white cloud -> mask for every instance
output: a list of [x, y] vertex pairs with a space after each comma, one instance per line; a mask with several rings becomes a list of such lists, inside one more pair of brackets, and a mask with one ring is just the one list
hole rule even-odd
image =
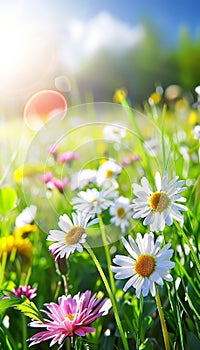
[[62, 61], [67, 64], [72, 68], [76, 68], [80, 64], [82, 60], [89, 58], [102, 49], [108, 48], [116, 52], [120, 52], [137, 44], [143, 38], [144, 30], [142, 26], [140, 25], [133, 27], [129, 26], [128, 24], [117, 19], [105, 12], [102, 12], [88, 21], [84, 21], [72, 19], [68, 20], [65, 26], [65, 31], [61, 45], [61, 52], [60, 52]]

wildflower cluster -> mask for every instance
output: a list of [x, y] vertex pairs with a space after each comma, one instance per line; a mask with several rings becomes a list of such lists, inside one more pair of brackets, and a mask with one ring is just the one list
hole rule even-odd
[[[11, 190], [4, 186], [0, 189], [1, 198], [7, 198], [7, 207], [0, 204], [1, 225], [0, 250], [0, 261], [2, 269], [0, 273], [0, 303], [2, 330], [10, 349], [14, 330], [12, 319], [17, 311], [12, 308], [22, 311], [21, 326], [17, 323], [16, 349], [28, 346], [44, 346], [60, 349], [65, 346], [71, 350], [95, 348], [118, 349], [151, 349], [156, 342], [156, 347], [170, 349], [171, 345], [182, 350], [186, 341], [188, 350], [193, 347], [191, 339], [198, 344], [199, 295], [198, 288], [200, 266], [198, 253], [199, 203], [199, 174], [196, 166], [199, 161], [199, 115], [195, 109], [187, 104], [187, 119], [180, 108], [182, 100], [171, 96], [177, 91], [174, 86], [172, 90], [157, 89], [149, 98], [145, 110], [148, 115], [141, 127], [141, 121], [130, 108], [127, 99], [127, 91], [122, 89], [115, 91], [114, 100], [132, 120], [99, 123], [95, 131], [98, 135], [98, 141], [93, 142], [95, 158], [88, 162], [84, 161], [78, 138], [73, 136], [74, 143], [65, 147], [58, 142], [46, 145], [46, 163], [34, 168], [29, 167], [30, 173], [23, 170], [24, 183], [16, 182], [16, 188]], [[172, 113], [182, 121], [182, 131], [172, 132], [162, 118], [171, 118]], [[28, 204], [23, 202], [23, 195], [30, 183], [26, 178], [37, 179], [29, 193]], [[50, 206], [56, 215], [56, 221], [45, 231], [52, 221]], [[157, 332], [158, 313], [161, 321], [161, 331]], [[90, 131], [89, 135], [79, 135], [80, 139], [92, 138]], [[35, 187], [35, 183], [44, 188], [41, 192]], [[45, 221], [40, 213], [47, 211]], [[0, 336], [0, 343], [5, 349], [5, 345]], [[187, 328], [192, 336], [186, 337]], [[50, 204], [47, 209], [45, 204], [48, 199]], [[37, 305], [45, 305], [40, 311]], [[40, 330], [33, 334], [33, 328]], [[164, 101], [167, 105], [167, 111], [163, 105]]]

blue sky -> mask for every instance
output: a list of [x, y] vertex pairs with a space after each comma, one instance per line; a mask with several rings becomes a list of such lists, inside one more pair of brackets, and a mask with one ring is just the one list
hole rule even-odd
[[71, 71], [80, 67], [84, 60], [92, 59], [101, 49], [109, 48], [117, 53], [130, 48], [142, 41], [145, 35], [144, 20], [150, 20], [158, 30], [164, 43], [175, 45], [178, 41], [180, 30], [183, 26], [187, 27], [192, 38], [197, 38], [197, 34], [200, 33], [200, 2], [196, 0], [187, 1], [173, 0], [164, 1], [152, 0], [118, 0], [102, 1], [90, 0], [0, 0], [0, 45], [1, 49], [0, 62], [0, 81], [4, 89], [8, 89], [12, 86], [15, 90], [33, 83], [53, 70], [57, 66], [64, 65]]
[[192, 35], [195, 36], [197, 32], [198, 27], [200, 31], [200, 1], [196, 0], [185, 1], [183, 0], [170, 0], [166, 1], [156, 0], [107, 0], [109, 1], [103, 0], [100, 1], [94, 0], [17, 0], [0, 1], [7, 6], [9, 4], [14, 7], [18, 2], [18, 7], [25, 13], [27, 17], [34, 19], [33, 16], [40, 18], [51, 18], [54, 25], [68, 18], [75, 18], [85, 20], [89, 19], [94, 16], [103, 11], [110, 13], [113, 16], [133, 26], [137, 25], [142, 20], [145, 18], [149, 18], [166, 33], [173, 38], [177, 39], [177, 33], [182, 25], [184, 25], [188, 27]]
[[23, 5], [28, 8], [28, 5], [34, 11], [41, 9], [39, 16], [44, 16], [48, 15], [53, 17], [59, 26], [59, 18], [61, 21], [65, 18], [76, 18], [84, 20], [90, 19], [92, 17], [103, 11], [110, 13], [113, 16], [133, 26], [138, 25], [145, 17], [150, 19], [167, 35], [168, 33], [172, 41], [176, 41], [180, 27], [184, 25], [188, 27], [190, 32], [193, 37], [197, 34], [197, 28], [200, 32], [200, 1], [196, 0], [186, 1], [182, 0], [170, 0], [166, 1], [156, 0], [141, 0], [137, 1], [131, 0], [108, 0], [110, 1], [103, 0], [99, 1], [93, 0], [80, 0], [76, 1], [66, 0], [43, 0], [37, 1], [26, 0]]

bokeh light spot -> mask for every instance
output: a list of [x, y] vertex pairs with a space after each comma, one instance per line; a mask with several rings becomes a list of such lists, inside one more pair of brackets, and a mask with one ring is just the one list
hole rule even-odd
[[55, 85], [56, 89], [60, 91], [61, 92], [69, 92], [71, 89], [71, 85], [70, 81], [67, 76], [63, 75], [61, 75], [55, 78]]
[[64, 116], [67, 110], [67, 103], [65, 97], [59, 92], [52, 90], [41, 90], [30, 97], [25, 106], [24, 111], [24, 119], [29, 128], [37, 131], [50, 119], [58, 113]]

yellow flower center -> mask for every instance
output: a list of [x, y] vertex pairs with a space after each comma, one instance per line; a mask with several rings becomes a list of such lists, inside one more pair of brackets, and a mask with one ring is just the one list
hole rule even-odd
[[135, 264], [135, 270], [137, 273], [139, 275], [143, 277], [149, 277], [155, 269], [155, 262], [154, 258], [150, 255], [147, 254], [143, 254], [139, 256]]
[[124, 217], [125, 215], [125, 211], [123, 207], [119, 207], [117, 210], [117, 215], [120, 219]]
[[165, 193], [161, 192], [154, 192], [150, 197], [150, 207], [155, 211], [161, 212], [165, 210], [168, 206], [169, 202], [169, 198], [168, 197]]
[[111, 178], [113, 175], [113, 171], [109, 169], [107, 170], [106, 171], [106, 178]]
[[95, 204], [99, 203], [99, 199], [94, 199], [90, 202], [94, 204]]
[[71, 321], [73, 321], [75, 317], [74, 314], [68, 313], [70, 314], [66, 315], [66, 319], [67, 318]]
[[82, 236], [85, 232], [84, 228], [81, 226], [75, 226], [66, 233], [65, 240], [67, 246], [70, 246], [78, 243]]

